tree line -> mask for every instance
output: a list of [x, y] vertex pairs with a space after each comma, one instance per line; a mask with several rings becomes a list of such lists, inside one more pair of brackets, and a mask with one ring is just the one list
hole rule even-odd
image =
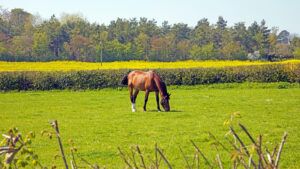
[[43, 19], [37, 15], [34, 15], [19, 8], [13, 9], [9, 11], [0, 7], [0, 60], [13, 61], [38, 61], [61, 60], [96, 61], [108, 61], [131, 60], [164, 61], [189, 60], [187, 59], [202, 60], [212, 59], [233, 60], [279, 60], [293, 58], [300, 58], [300, 37], [292, 36], [287, 30], [279, 31], [277, 27], [268, 28], [265, 21], [255, 22], [248, 26], [243, 22], [236, 23], [232, 26], [228, 26], [226, 21], [221, 15], [216, 23], [212, 24], [205, 18], [199, 20], [195, 27], [191, 27], [184, 23], [176, 23], [171, 25], [166, 20], [160, 25], [153, 19], [141, 18], [123, 19], [119, 18], [110, 22], [108, 25], [103, 24], [91, 23], [82, 16], [77, 14], [63, 14], [59, 19], [54, 15], [49, 19]]

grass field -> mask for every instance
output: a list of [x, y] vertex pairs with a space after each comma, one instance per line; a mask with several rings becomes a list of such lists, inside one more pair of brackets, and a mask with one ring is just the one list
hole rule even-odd
[[[148, 105], [148, 112], [142, 112], [144, 93], [140, 93], [137, 99], [137, 113], [131, 112], [127, 89], [111, 89], [80, 91], [37, 91], [0, 93], [0, 133], [4, 132], [9, 128], [16, 125], [23, 133], [34, 131], [37, 136], [33, 143], [35, 151], [39, 154], [42, 163], [48, 165], [53, 162], [62, 167], [61, 158], [54, 160], [54, 156], [59, 153], [57, 139], [50, 140], [39, 133], [43, 130], [52, 130], [47, 121], [57, 119], [60, 125], [61, 135], [67, 152], [69, 155], [68, 140], [72, 139], [78, 149], [78, 155], [85, 158], [94, 163], [105, 165], [109, 168], [123, 168], [124, 164], [117, 154], [118, 145], [123, 149], [129, 150], [130, 146], [137, 144], [141, 146], [142, 150], [149, 154], [154, 148], [155, 143], [165, 150], [167, 156], [174, 168], [180, 168], [184, 163], [177, 145], [181, 145], [185, 152], [192, 155], [194, 151], [189, 141], [194, 140], [210, 159], [215, 159], [215, 150], [209, 146], [207, 130], [211, 132], [225, 143], [224, 135], [229, 129], [222, 123], [229, 118], [231, 113], [236, 112], [241, 113], [241, 118], [235, 119], [236, 122], [241, 121], [255, 136], [262, 132], [265, 145], [273, 147], [275, 143], [280, 142], [283, 132], [287, 131], [289, 135], [282, 155], [281, 168], [300, 168], [300, 116], [300, 89], [299, 84], [292, 85], [285, 89], [281, 89], [284, 84], [223, 84], [218, 85], [187, 87], [170, 87], [168, 91], [172, 94], [170, 103], [172, 112], [156, 112], [154, 93], [150, 94]], [[224, 153], [220, 154], [227, 160], [227, 166], [229, 160]]]
[[172, 69], [181, 68], [198, 68], [215, 67], [213, 68], [221, 67], [244, 66], [256, 65], [277, 64], [300, 64], [300, 60], [290, 60], [279, 62], [274, 62], [252, 61], [212, 61], [214, 60], [208, 61], [195, 61], [190, 60], [190, 61], [165, 62], [157, 62], [135, 61], [111, 62], [104, 62], [101, 66], [101, 63], [89, 62], [64, 61], [42, 62], [8, 62], [0, 61], [0, 72], [7, 71], [71, 71], [86, 70], [109, 69], [148, 69], [169, 68], [174, 68]]

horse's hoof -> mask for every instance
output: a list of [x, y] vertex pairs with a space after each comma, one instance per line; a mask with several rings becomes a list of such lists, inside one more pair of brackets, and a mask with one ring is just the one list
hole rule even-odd
[[136, 110], [134, 109], [132, 109], [132, 112], [136, 112]]

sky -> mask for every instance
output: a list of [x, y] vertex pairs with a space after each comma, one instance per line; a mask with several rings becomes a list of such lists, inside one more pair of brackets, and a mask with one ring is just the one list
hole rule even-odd
[[127, 19], [145, 17], [149, 19], [155, 19], [159, 25], [164, 21], [169, 21], [170, 24], [179, 23], [185, 23], [191, 26], [195, 26], [200, 19], [207, 17], [210, 23], [216, 23], [218, 16], [222, 16], [228, 21], [228, 25], [231, 26], [238, 22], [245, 22], [247, 26], [255, 21], [259, 22], [263, 19], [265, 19], [269, 27], [278, 27], [280, 31], [285, 29], [292, 33], [300, 34], [300, 24], [299, 20], [300, 16], [300, 0], [204, 0], [121, 0], [51, 0], [0, 0], [0, 6], [5, 9], [21, 8], [33, 14], [38, 14], [45, 19], [49, 19], [54, 13], [58, 18], [62, 13], [75, 14], [82, 14], [88, 21], [92, 22], [108, 24], [119, 17]]

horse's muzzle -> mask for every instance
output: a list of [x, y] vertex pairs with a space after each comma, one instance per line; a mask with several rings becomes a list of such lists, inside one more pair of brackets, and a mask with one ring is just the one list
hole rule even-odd
[[170, 110], [170, 108], [165, 109], [166, 112], [169, 112]]

